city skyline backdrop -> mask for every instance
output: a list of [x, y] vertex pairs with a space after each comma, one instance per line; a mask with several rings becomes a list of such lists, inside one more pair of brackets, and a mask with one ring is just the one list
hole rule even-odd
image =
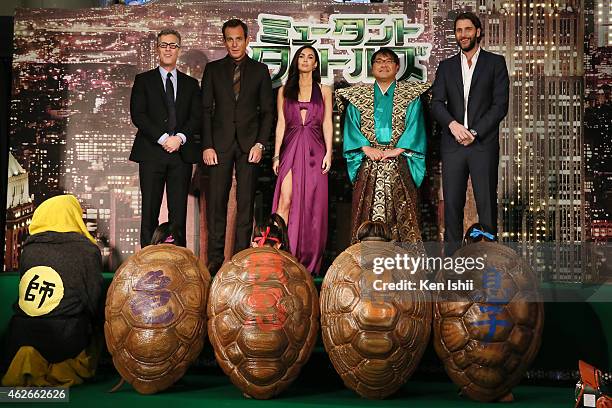
[[[330, 16], [341, 14], [383, 14], [405, 15], [409, 24], [422, 24], [425, 30], [413, 41], [432, 45], [429, 54], [418, 62], [427, 70], [427, 81], [433, 81], [438, 62], [458, 52], [451, 23], [461, 9], [479, 13], [484, 29], [483, 48], [505, 56], [511, 80], [509, 113], [500, 126], [500, 163], [498, 197], [499, 240], [521, 242], [527, 256], [553, 280], [580, 280], [593, 272], [601, 247], [581, 245], [586, 242], [602, 243], [605, 252], [610, 233], [610, 137], [612, 62], [612, 42], [610, 20], [612, 5], [600, 0], [562, 1], [542, 3], [487, 0], [425, 0], [378, 3], [343, 4], [330, 0], [261, 2], [236, 0], [211, 3], [194, 1], [160, 1], [142, 6], [73, 10], [19, 9], [15, 18], [15, 46], [10, 131], [11, 152], [29, 178], [29, 192], [35, 206], [54, 193], [71, 192], [83, 203], [86, 220], [106, 246], [106, 256], [115, 255], [114, 266], [138, 248], [140, 210], [137, 165], [127, 160], [135, 132], [129, 116], [129, 96], [135, 74], [156, 67], [155, 40], [158, 31], [170, 25], [182, 32], [182, 54], [177, 68], [199, 79], [207, 62], [225, 56], [220, 30], [222, 22], [236, 16], [247, 22], [253, 40], [257, 37], [260, 13], [292, 17], [294, 21], [316, 25], [328, 24]], [[351, 188], [341, 153], [342, 145], [339, 122], [334, 139], [334, 168], [330, 176], [330, 234], [326, 260], [331, 261], [346, 245], [346, 221], [337, 215], [350, 213]], [[440, 167], [434, 134], [430, 139], [427, 181], [421, 190], [424, 240], [437, 242], [442, 237]], [[202, 249], [199, 207], [199, 178], [195, 177], [189, 212], [189, 241], [197, 254]], [[260, 180], [256, 206], [259, 219], [270, 210], [274, 179], [267, 156]], [[16, 219], [8, 204], [7, 230], [28, 222], [23, 210]], [[538, 252], [538, 243], [565, 243], [552, 255]], [[476, 218], [472, 200], [466, 210], [466, 223]], [[347, 85], [336, 71], [336, 86]]]

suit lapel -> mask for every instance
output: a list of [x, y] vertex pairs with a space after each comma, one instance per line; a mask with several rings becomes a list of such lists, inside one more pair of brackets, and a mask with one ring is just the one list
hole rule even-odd
[[481, 49], [480, 52], [478, 59], [474, 68], [474, 71], [471, 79], [470, 90], [470, 97], [472, 94], [472, 92], [474, 88], [475, 83], [478, 77], [482, 71], [486, 63], [486, 58], [485, 51]]
[[471, 97], [474, 93], [475, 85], [485, 66], [487, 62], [487, 57], [484, 50], [481, 49], [480, 52], [471, 80], [469, 96], [468, 113], [468, 124], [473, 123], [475, 107], [474, 104], [478, 105], [478, 99]]
[[455, 83], [457, 87], [458, 95], [458, 99], [461, 107], [461, 111], [465, 110], [464, 109], [464, 102], [463, 81], [462, 74], [461, 57], [460, 53], [453, 57], [451, 68], [455, 73], [454, 75]]
[[[248, 76], [250, 71], [250, 64], [251, 60], [250, 59], [247, 54], [247, 56], [245, 56], [245, 60], [243, 61], [243, 65], [241, 73], [241, 78], [240, 91], [239, 95], [238, 100], [240, 100], [242, 95], [244, 95], [244, 92], [250, 82], [245, 79], [249, 77]], [[233, 93], [233, 89], [232, 87], [232, 91]]]
[[165, 93], [164, 86], [162, 82], [162, 77], [158, 67], [153, 70], [152, 77], [154, 86], [157, 90], [164, 103], [164, 107], [165, 105]]
[[175, 106], [177, 114], [181, 111], [179, 107], [182, 103], [183, 99], [182, 97], [184, 93], [184, 78], [182, 73], [180, 73], [177, 69], [177, 86], [176, 93]]
[[234, 99], [233, 84], [233, 70], [234, 66], [233, 61], [229, 55], [228, 55], [222, 69], [223, 70], [222, 75], [228, 93], [231, 97], [231, 100], [236, 100]]
[[455, 82], [459, 92], [461, 96], [461, 100], [463, 100], [463, 84], [462, 73], [461, 58], [460, 54], [457, 54], [453, 59], [452, 69], [456, 72], [455, 77]]

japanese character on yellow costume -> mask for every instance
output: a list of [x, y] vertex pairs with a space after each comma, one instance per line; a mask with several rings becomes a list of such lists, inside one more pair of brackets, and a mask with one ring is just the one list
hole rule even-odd
[[82, 207], [73, 195], [61, 195], [46, 200], [35, 210], [29, 230], [30, 235], [24, 243], [20, 261], [19, 299], [14, 306], [14, 313], [9, 325], [6, 342], [3, 352], [2, 365], [8, 368], [2, 380], [2, 386], [70, 386], [78, 384], [94, 375], [101, 345], [101, 337], [95, 335], [95, 327], [102, 322], [103, 301], [102, 284], [102, 261], [100, 251], [82, 220]]

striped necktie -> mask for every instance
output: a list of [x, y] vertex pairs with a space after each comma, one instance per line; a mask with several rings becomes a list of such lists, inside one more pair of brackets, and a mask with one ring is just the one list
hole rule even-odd
[[233, 81], [233, 89], [235, 100], [237, 101], [239, 97], [240, 91], [240, 65], [238, 64], [234, 64]]

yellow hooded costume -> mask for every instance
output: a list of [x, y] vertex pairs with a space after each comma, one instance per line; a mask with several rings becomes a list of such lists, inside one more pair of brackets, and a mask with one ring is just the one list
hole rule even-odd
[[83, 221], [82, 216], [83, 211], [76, 197], [72, 195], [59, 195], [46, 200], [35, 210], [31, 224], [29, 228], [30, 235], [48, 231], [61, 232], [74, 232], [82, 234], [89, 239], [92, 243], [96, 244], [95, 240], [88, 231]]
[[[21, 346], [14, 356], [6, 373], [2, 379], [2, 386], [62, 386], [67, 387], [82, 383], [84, 379], [94, 376], [101, 345], [101, 336], [94, 336], [93, 342], [88, 347], [75, 357], [56, 363], [49, 363], [36, 348], [29, 346]], [[95, 240], [87, 230], [82, 218], [82, 209], [77, 199], [72, 195], [63, 195], [53, 197], [45, 201], [35, 210], [31, 224], [29, 228], [30, 235], [46, 232], [58, 232], [62, 233], [73, 232], [81, 234], [95, 244]]]

